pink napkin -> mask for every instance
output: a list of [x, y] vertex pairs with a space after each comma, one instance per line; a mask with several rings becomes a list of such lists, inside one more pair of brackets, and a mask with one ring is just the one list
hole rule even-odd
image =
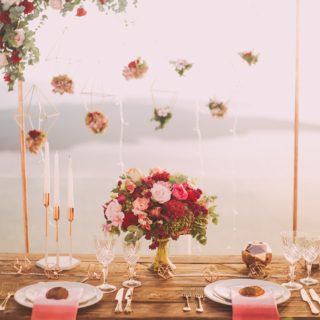
[[274, 297], [270, 292], [265, 292], [262, 296], [256, 297], [246, 297], [239, 294], [239, 288], [232, 288], [231, 292], [232, 296], [232, 305], [233, 315], [232, 319], [235, 320], [276, 320], [280, 319], [278, 311]]
[[66, 299], [58, 300], [48, 299], [44, 296], [47, 290], [41, 293], [35, 300], [33, 305], [32, 316], [31, 320], [75, 320], [77, 315], [79, 301], [82, 294], [83, 290], [82, 288], [68, 288], [69, 293], [69, 297]]

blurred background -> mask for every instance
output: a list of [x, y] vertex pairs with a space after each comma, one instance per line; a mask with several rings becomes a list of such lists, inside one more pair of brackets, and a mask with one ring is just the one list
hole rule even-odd
[[[26, 97], [25, 106], [28, 111], [26, 131], [30, 130], [30, 118], [36, 121], [39, 103], [49, 114], [59, 110], [59, 116], [43, 122], [43, 128], [48, 130], [52, 164], [54, 152], [59, 151], [61, 175], [61, 213], [62, 251], [67, 251], [67, 210], [66, 206], [67, 160], [69, 155], [73, 157], [75, 184], [74, 252], [94, 252], [93, 235], [100, 231], [103, 220], [102, 207], [121, 172], [119, 161], [123, 160], [125, 168], [137, 167], [146, 173], [154, 166], [196, 177], [206, 193], [217, 195], [217, 211], [220, 217], [218, 226], [208, 225], [208, 246], [202, 246], [187, 236], [171, 243], [172, 254], [238, 254], [248, 241], [257, 240], [269, 242], [275, 253], [281, 253], [279, 233], [292, 227], [293, 165], [294, 68], [295, 64], [295, 6], [292, 0], [200, 0], [139, 0], [137, 8], [130, 8], [126, 14], [106, 15], [89, 3], [85, 7], [89, 14], [80, 18], [71, 13], [64, 17], [52, 10], [48, 10], [48, 20], [37, 33], [37, 43], [41, 52], [41, 63], [27, 68], [24, 89], [26, 95], [34, 85], [46, 98], [34, 96], [32, 101]], [[320, 46], [314, 34], [320, 27], [318, 16], [320, 4], [317, 0], [301, 1], [301, 86], [299, 202], [298, 229], [312, 232], [319, 230], [320, 151], [320, 115], [318, 99], [320, 62]], [[17, 91], [8, 93], [5, 83], [0, 82], [0, 231], [1, 237], [0, 252], [22, 252], [24, 248], [19, 142], [19, 128], [15, 120], [17, 109]], [[32, 252], [44, 252], [44, 211], [42, 206], [43, 180], [43, 165], [41, 156], [27, 153], [30, 247]], [[109, 119], [109, 128], [104, 135], [94, 135], [85, 125], [86, 108], [102, 111]], [[127, 81], [122, 77], [122, 68], [137, 57], [142, 57], [149, 64], [149, 71], [143, 79]], [[60, 74], [67, 74], [75, 81], [75, 94], [62, 96], [52, 93], [51, 78]], [[155, 130], [156, 123], [150, 121], [155, 106], [172, 104], [173, 118], [163, 130]], [[213, 118], [207, 106], [210, 97], [227, 103], [228, 111], [223, 119]], [[191, 62], [193, 66], [184, 77], [179, 77], [169, 61], [183, 58]], [[250, 66], [239, 57], [239, 52], [252, 50], [260, 55], [257, 65]], [[83, 91], [106, 93], [123, 102], [123, 118], [121, 123], [120, 109], [114, 98], [95, 95], [82, 95]], [[123, 131], [123, 148], [121, 149], [121, 127]], [[145, 242], [144, 254], [150, 253]], [[50, 230], [53, 243], [54, 226]]]

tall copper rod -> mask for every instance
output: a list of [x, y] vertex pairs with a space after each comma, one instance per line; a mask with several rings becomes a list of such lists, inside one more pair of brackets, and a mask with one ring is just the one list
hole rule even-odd
[[296, 0], [296, 48], [295, 71], [295, 101], [294, 124], [294, 166], [293, 201], [293, 232], [297, 232], [298, 218], [298, 173], [299, 139], [299, 110], [300, 88], [300, 0]]
[[29, 254], [29, 244], [28, 223], [28, 208], [27, 185], [26, 169], [25, 148], [25, 127], [24, 122], [25, 122], [24, 118], [23, 95], [23, 84], [22, 80], [18, 80], [18, 103], [20, 132], [20, 151], [21, 167], [22, 187], [23, 209], [24, 230], [24, 234], [25, 252]]

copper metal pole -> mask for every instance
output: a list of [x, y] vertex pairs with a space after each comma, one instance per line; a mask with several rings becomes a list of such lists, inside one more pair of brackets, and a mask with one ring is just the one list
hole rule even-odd
[[296, 49], [295, 72], [295, 101], [294, 124], [294, 168], [293, 201], [293, 232], [297, 232], [298, 216], [298, 158], [299, 152], [298, 154], [299, 138], [299, 109], [300, 87], [300, 0], [296, 0]]
[[22, 186], [23, 208], [24, 228], [25, 252], [29, 254], [29, 247], [28, 224], [28, 208], [27, 185], [26, 171], [25, 148], [25, 132], [24, 119], [23, 96], [23, 83], [20, 79], [18, 82], [18, 100], [19, 104], [18, 109], [19, 109], [20, 129], [20, 148], [21, 168]]

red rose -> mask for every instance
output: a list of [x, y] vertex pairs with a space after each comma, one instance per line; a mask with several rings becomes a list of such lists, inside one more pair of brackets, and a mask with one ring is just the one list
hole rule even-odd
[[3, 81], [10, 82], [11, 80], [10, 74], [6, 73], [3, 78], [5, 80]]
[[21, 5], [19, 6], [23, 6], [25, 9], [24, 8], [24, 13], [27, 14], [31, 13], [34, 9], [34, 5], [33, 2], [30, 2], [26, 0], [25, 0], [19, 4]]
[[12, 63], [18, 63], [20, 62], [22, 58], [19, 56], [20, 52], [16, 50], [15, 49], [12, 53], [10, 58]]
[[195, 189], [191, 188], [186, 182], [182, 184], [188, 193], [188, 197], [187, 200], [189, 200], [193, 202], [195, 202], [201, 197], [202, 193], [203, 192], [199, 189]]
[[121, 194], [119, 194], [117, 198], [117, 200], [120, 204], [124, 204], [125, 203], [127, 199], [125, 195]]
[[170, 200], [164, 204], [165, 211], [167, 216], [171, 217], [174, 219], [178, 219], [182, 217], [185, 213], [185, 207], [183, 203], [179, 201], [175, 200]]
[[9, 12], [7, 11], [1, 11], [0, 14], [0, 22], [2, 22], [4, 24], [11, 24], [11, 20], [9, 16]]
[[41, 133], [41, 131], [40, 131], [33, 129], [35, 130], [30, 130], [28, 134], [32, 139], [36, 139]]
[[107, 0], [99, 0], [100, 4], [104, 5], [105, 4]]
[[156, 172], [156, 173], [152, 175], [152, 179], [157, 182], [158, 181], [168, 181], [170, 177], [170, 174], [168, 172], [164, 171], [160, 172]]
[[132, 225], [137, 225], [138, 223], [138, 216], [134, 215], [134, 213], [130, 212], [125, 214], [122, 224], [122, 228], [123, 228], [125, 232], [129, 226]]
[[136, 62], [137, 61], [133, 61], [129, 63], [128, 66], [130, 69], [135, 69], [137, 65]]
[[87, 13], [87, 11], [82, 7], [78, 8], [77, 11], [76, 16], [81, 17], [86, 15]]

